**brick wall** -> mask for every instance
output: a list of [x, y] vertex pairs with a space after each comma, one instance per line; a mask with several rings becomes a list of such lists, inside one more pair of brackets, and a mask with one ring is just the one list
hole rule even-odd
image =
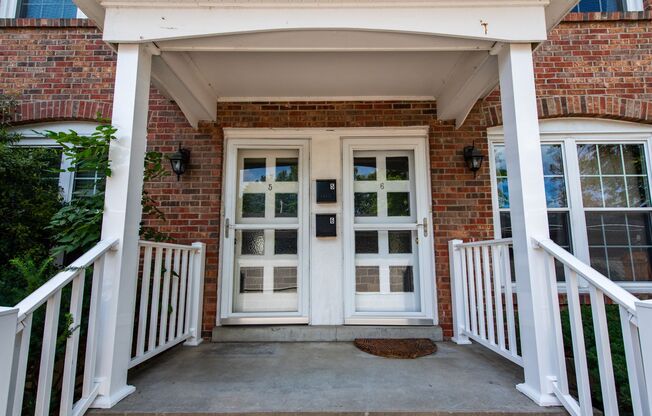
[[[488, 164], [475, 176], [466, 169], [461, 155], [463, 147], [474, 142], [487, 154], [486, 127], [501, 123], [498, 91], [476, 105], [463, 128], [456, 130], [452, 124], [436, 121], [436, 104], [431, 102], [261, 103], [219, 103], [217, 124], [205, 123], [196, 131], [190, 127], [176, 105], [163, 97], [153, 88], [151, 94], [149, 128], [149, 148], [167, 153], [173, 153], [180, 141], [192, 150], [191, 167], [179, 183], [172, 175], [147, 186], [166, 215], [166, 221], [147, 219], [148, 224], [169, 233], [181, 243], [204, 241], [208, 246], [203, 334], [208, 335], [215, 321], [217, 300], [217, 282], [223, 146], [222, 127], [361, 127], [430, 125], [430, 151], [437, 282], [440, 321], [447, 335], [451, 335], [451, 316], [447, 242], [451, 239], [485, 239], [493, 236], [490, 186]], [[622, 14], [571, 14], [536, 51], [536, 77], [540, 117], [589, 116], [652, 122], [652, 24], [652, 0], [646, 0], [646, 12]], [[114, 52], [101, 41], [101, 34], [86, 20], [0, 20], [0, 92], [16, 94], [21, 102], [19, 123], [53, 120], [92, 120], [97, 112], [110, 116], [115, 65]]]

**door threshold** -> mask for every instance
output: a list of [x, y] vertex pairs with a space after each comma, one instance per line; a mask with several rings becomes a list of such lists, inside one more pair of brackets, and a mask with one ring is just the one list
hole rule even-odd
[[345, 325], [375, 326], [379, 325], [386, 326], [434, 326], [434, 320], [426, 318], [414, 318], [382, 317], [353, 317], [345, 319]]

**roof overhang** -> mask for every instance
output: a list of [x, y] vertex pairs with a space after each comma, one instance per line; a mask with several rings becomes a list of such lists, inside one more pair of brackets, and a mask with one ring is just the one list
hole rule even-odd
[[217, 101], [242, 101], [414, 99], [437, 99], [438, 117], [443, 120], [455, 119], [460, 126], [475, 103], [494, 88], [499, 80], [495, 53], [502, 43], [537, 43], [546, 39], [548, 32], [578, 0], [328, 0], [76, 0], [81, 9], [103, 29], [105, 41], [112, 43], [150, 43], [157, 52], [153, 59], [152, 79], [165, 94], [176, 101], [190, 122], [196, 126], [199, 120], [215, 120]]

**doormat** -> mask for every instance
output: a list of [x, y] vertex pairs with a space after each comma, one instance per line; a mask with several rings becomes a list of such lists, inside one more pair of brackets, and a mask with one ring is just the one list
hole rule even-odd
[[367, 353], [378, 356], [388, 358], [409, 359], [413, 359], [433, 354], [437, 351], [437, 346], [432, 340], [424, 338], [425, 339], [355, 339], [354, 344], [357, 348]]

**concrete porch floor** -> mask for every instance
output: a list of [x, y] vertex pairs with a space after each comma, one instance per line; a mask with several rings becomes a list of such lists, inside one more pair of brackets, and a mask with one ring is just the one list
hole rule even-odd
[[138, 390], [110, 410], [93, 411], [93, 415], [131, 415], [191, 414], [195, 415], [271, 413], [282, 414], [365, 414], [474, 415], [478, 414], [515, 415], [566, 415], [562, 408], [540, 408], [514, 389], [522, 377], [522, 369], [476, 345], [462, 346], [444, 342], [437, 344], [439, 349], [435, 355], [414, 360], [402, 360], [379, 358], [359, 351], [350, 343], [205, 343], [197, 347], [178, 347], [131, 371], [130, 381]]

